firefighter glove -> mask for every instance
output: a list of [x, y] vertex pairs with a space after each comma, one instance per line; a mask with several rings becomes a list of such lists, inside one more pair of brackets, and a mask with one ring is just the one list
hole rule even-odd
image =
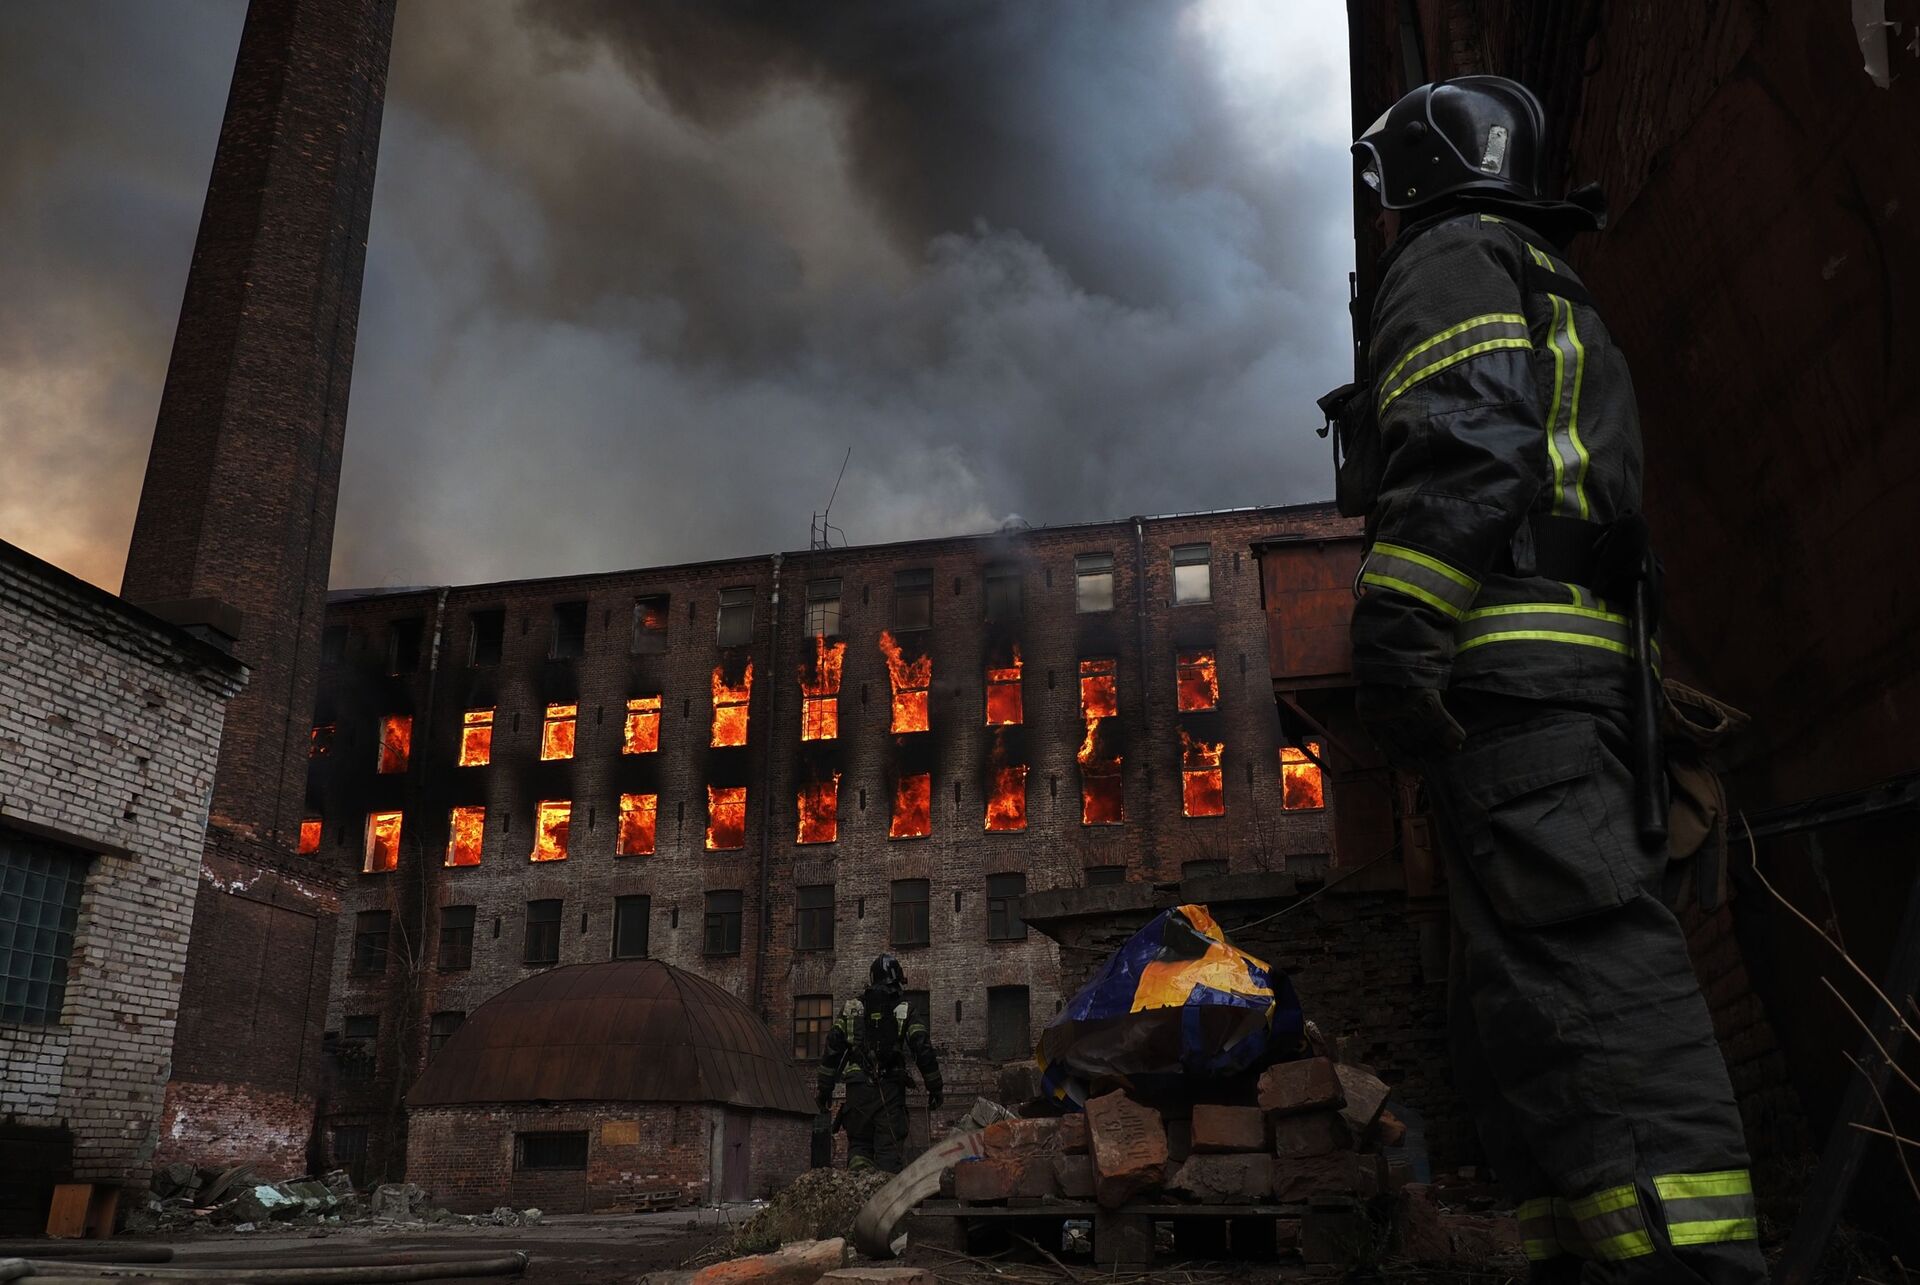
[[1464, 743], [1465, 731], [1446, 709], [1439, 690], [1378, 684], [1362, 684], [1356, 691], [1356, 712], [1377, 744], [1395, 766], [1412, 767], [1458, 750]]
[[944, 1103], [943, 1085], [942, 1080], [936, 1079], [927, 1083], [928, 1105], [930, 1110], [939, 1110]]
[[819, 1111], [824, 1112], [830, 1109], [834, 1094], [834, 1085], [830, 1082], [822, 1082], [817, 1086], [816, 1104]]

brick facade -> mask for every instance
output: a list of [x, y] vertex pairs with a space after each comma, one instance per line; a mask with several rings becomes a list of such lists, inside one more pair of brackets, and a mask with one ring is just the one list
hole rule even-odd
[[[153, 1150], [175, 1025], [211, 787], [226, 703], [245, 685], [245, 671], [232, 657], [0, 542], [0, 840], [87, 861], [60, 1020], [51, 1024], [0, 1023], [0, 1124], [23, 1131], [64, 1129], [71, 1137], [71, 1178], [144, 1187]], [[0, 1132], [0, 1185], [25, 1181], [39, 1190], [61, 1176], [21, 1160]]]

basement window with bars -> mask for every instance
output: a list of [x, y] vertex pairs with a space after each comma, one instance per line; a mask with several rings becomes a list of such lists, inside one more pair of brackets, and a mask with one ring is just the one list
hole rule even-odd
[[0, 1023], [51, 1025], [60, 1021], [88, 863], [86, 855], [0, 829]]
[[932, 574], [930, 568], [895, 572], [892, 602], [892, 627], [895, 632], [929, 629], [931, 624]]
[[891, 886], [890, 944], [901, 947], [924, 946], [930, 944], [930, 881], [922, 879], [892, 881]]
[[703, 943], [703, 954], [710, 956], [733, 956], [741, 953], [743, 894], [737, 890], [718, 890], [706, 892]]
[[832, 884], [799, 886], [796, 890], [796, 951], [833, 951], [835, 944], [835, 890]]
[[391, 913], [384, 910], [361, 911], [356, 915], [354, 939], [349, 971], [354, 974], [366, 974], [383, 973], [387, 968], [391, 927]]
[[838, 577], [808, 581], [806, 588], [806, 612], [805, 627], [808, 635], [821, 638], [838, 638], [841, 633], [841, 582]]
[[658, 693], [632, 697], [627, 700], [622, 741], [622, 753], [628, 755], [658, 753], [663, 697]]
[[574, 758], [576, 741], [577, 703], [548, 703], [543, 720], [540, 759], [544, 761], [564, 760]]
[[479, 805], [452, 807], [449, 816], [449, 840], [444, 864], [451, 868], [475, 867], [481, 864], [486, 816], [486, 807]]
[[623, 793], [619, 800], [616, 856], [651, 856], [656, 850], [658, 795], [649, 793]]
[[616, 959], [646, 959], [649, 951], [650, 915], [650, 897], [646, 895], [617, 896], [614, 901], [612, 957]]
[[585, 600], [554, 604], [552, 611], [549, 659], [562, 660], [583, 658], [585, 651], [588, 604]]
[[430, 1014], [428, 1046], [429, 1059], [439, 1052], [464, 1022], [465, 1013], [461, 1011], [443, 1011]]
[[1019, 904], [1026, 892], [1026, 875], [1016, 872], [989, 875], [987, 881], [987, 940], [992, 941], [1024, 940], [1027, 936], [1027, 929], [1020, 913]]
[[588, 1166], [588, 1133], [584, 1131], [515, 1133], [515, 1169], [519, 1171], [585, 1171]]
[[395, 810], [369, 813], [365, 828], [363, 873], [388, 873], [396, 870], [399, 860], [403, 820], [403, 813]]
[[635, 654], [662, 654], [667, 651], [668, 629], [670, 614], [670, 595], [641, 595], [634, 600], [631, 651]]
[[530, 966], [543, 966], [557, 964], [559, 957], [560, 932], [562, 905], [561, 899], [544, 899], [527, 902], [523, 957], [523, 963]]
[[379, 729], [378, 758], [377, 772], [381, 774], [402, 774], [408, 769], [413, 731], [412, 715], [394, 714], [381, 717]]
[[1075, 555], [1076, 609], [1077, 613], [1093, 613], [1113, 611], [1115, 586], [1113, 556], [1107, 552]]
[[377, 1042], [379, 1031], [378, 1015], [348, 1015], [343, 1020], [341, 1035], [335, 1050], [335, 1061], [340, 1079], [347, 1082], [364, 1083], [373, 1079], [377, 1066]]
[[487, 766], [490, 762], [495, 712], [493, 708], [467, 709], [463, 714], [458, 766], [463, 767]]
[[793, 1056], [797, 1061], [816, 1062], [824, 1055], [827, 1036], [832, 1026], [832, 997], [828, 995], [798, 995], [794, 997], [793, 1018]]
[[1174, 596], [1175, 605], [1203, 604], [1211, 601], [1211, 586], [1210, 545], [1205, 543], [1173, 546], [1171, 556]]
[[471, 969], [476, 908], [472, 905], [452, 905], [441, 909], [437, 961], [438, 970], [445, 972], [463, 971]]
[[469, 618], [469, 638], [468, 663], [470, 667], [488, 667], [500, 664], [503, 648], [505, 613], [503, 609], [486, 609], [472, 612]]
[[753, 587], [724, 588], [720, 591], [717, 628], [717, 642], [722, 648], [744, 646], [751, 642], [753, 632], [755, 607]]

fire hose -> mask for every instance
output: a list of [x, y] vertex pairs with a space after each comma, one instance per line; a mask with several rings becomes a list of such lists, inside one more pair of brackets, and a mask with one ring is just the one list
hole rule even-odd
[[482, 1257], [433, 1257], [431, 1261], [393, 1262], [394, 1257], [426, 1258], [422, 1255], [387, 1256], [382, 1262], [353, 1265], [266, 1268], [94, 1263], [72, 1260], [0, 1259], [0, 1281], [29, 1280], [45, 1285], [77, 1285], [80, 1281], [95, 1285], [104, 1280], [152, 1282], [203, 1281], [256, 1283], [260, 1285], [374, 1285], [378, 1283], [443, 1280], [482, 1276], [516, 1276], [524, 1273], [532, 1258], [525, 1250], [501, 1255]]

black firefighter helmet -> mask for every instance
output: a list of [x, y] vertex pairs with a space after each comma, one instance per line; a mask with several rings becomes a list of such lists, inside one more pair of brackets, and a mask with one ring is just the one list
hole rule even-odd
[[1377, 119], [1352, 145], [1362, 176], [1388, 209], [1407, 210], [1453, 194], [1475, 193], [1527, 202], [1542, 199], [1540, 167], [1545, 125], [1544, 111], [1533, 93], [1515, 81], [1496, 76], [1474, 75], [1422, 86], [1406, 94]]
[[873, 986], [890, 990], [898, 990], [904, 988], [906, 977], [902, 966], [895, 956], [890, 953], [883, 953], [874, 959], [870, 967], [870, 982]]

